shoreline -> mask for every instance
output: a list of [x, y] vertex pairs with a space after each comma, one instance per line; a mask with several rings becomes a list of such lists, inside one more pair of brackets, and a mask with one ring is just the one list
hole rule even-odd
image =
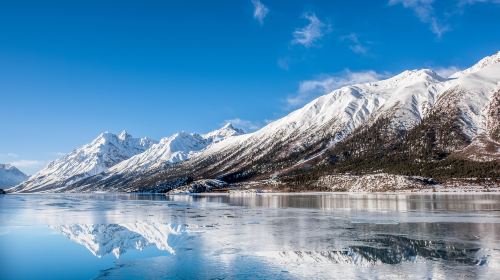
[[419, 194], [445, 195], [446, 194], [489, 194], [500, 195], [500, 189], [494, 189], [496, 190], [484, 191], [439, 191], [433, 192], [432, 190], [398, 191], [375, 192], [363, 191], [308, 191], [294, 192], [272, 191], [257, 191], [253, 192], [247, 191], [223, 192], [209, 192], [189, 193], [185, 192], [169, 193], [133, 192], [88, 192], [78, 193], [68, 192], [52, 193], [48, 192], [34, 193], [5, 193], [10, 196], [15, 195], [27, 196], [32, 195], [64, 195], [73, 196], [104, 195], [139, 195], [143, 196], [150, 195], [178, 196], [182, 196], [186, 195], [191, 196], [206, 196], [249, 195], [326, 195], [330, 194], [335, 195], [358, 195], [377, 194], [396, 195]]

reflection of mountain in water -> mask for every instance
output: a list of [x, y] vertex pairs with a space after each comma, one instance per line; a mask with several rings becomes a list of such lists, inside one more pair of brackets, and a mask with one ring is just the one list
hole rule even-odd
[[170, 224], [152, 223], [127, 223], [123, 224], [80, 224], [55, 226], [54, 228], [62, 233], [73, 241], [86, 247], [95, 256], [100, 257], [112, 253], [117, 259], [129, 249], [143, 250], [146, 247], [154, 245], [160, 250], [165, 251], [171, 254], [175, 254], [175, 250], [168, 243], [169, 236], [175, 235], [176, 236], [180, 235], [182, 231], [180, 226], [174, 226]]
[[458, 263], [468, 265], [487, 265], [490, 257], [482, 250], [478, 248], [473, 248], [459, 247], [455, 245], [437, 241], [423, 240], [415, 240], [400, 236], [386, 235], [378, 235], [371, 239], [361, 241], [367, 245], [359, 246], [351, 246], [344, 250], [332, 251], [286, 251], [277, 253], [277, 257], [283, 261], [287, 262], [302, 263], [343, 263], [359, 265], [380, 264], [397, 264], [407, 261], [414, 261], [418, 259], [423, 259]]

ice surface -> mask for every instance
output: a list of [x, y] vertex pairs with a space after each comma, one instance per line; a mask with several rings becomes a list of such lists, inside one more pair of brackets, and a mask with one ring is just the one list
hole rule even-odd
[[[458, 278], [493, 279], [499, 272], [500, 250], [500, 195], [490, 194], [350, 194], [316, 194], [174, 195], [170, 196], [156, 195], [95, 194], [91, 195], [8, 195], [0, 198], [0, 233], [1, 257], [5, 262], [2, 279], [23, 279], [23, 270], [28, 262], [32, 272], [38, 270], [63, 275], [70, 269], [56, 265], [70, 258], [88, 273], [73, 274], [73, 279], [143, 278], [175, 279], [180, 278], [227, 278], [330, 279], [334, 278], [397, 279], [404, 275], [409, 279], [454, 279]], [[48, 264], [43, 262], [43, 254], [50, 254], [52, 262]], [[40, 228], [50, 229], [48, 234], [42, 236]]]

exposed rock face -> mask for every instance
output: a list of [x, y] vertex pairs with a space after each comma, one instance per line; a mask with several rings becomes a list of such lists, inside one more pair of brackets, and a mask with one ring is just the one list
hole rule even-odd
[[396, 175], [381, 173], [376, 174], [364, 175], [329, 175], [320, 177], [316, 183], [317, 186], [323, 188], [330, 188], [331, 191], [365, 192], [375, 192], [394, 191], [407, 190], [432, 189], [437, 183], [435, 180], [421, 177]]
[[204, 180], [199, 180], [191, 183], [185, 186], [171, 190], [171, 191], [168, 192], [172, 194], [179, 193], [199, 193], [212, 192], [216, 190], [221, 190], [229, 186], [230, 185], [225, 182], [220, 180], [211, 179], [208, 179]]

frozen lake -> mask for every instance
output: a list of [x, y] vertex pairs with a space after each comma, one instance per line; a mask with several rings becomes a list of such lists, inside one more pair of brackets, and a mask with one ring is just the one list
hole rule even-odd
[[382, 279], [496, 279], [500, 273], [500, 195], [496, 194], [252, 194], [230, 195], [155, 195], [96, 194], [88, 195], [0, 195], [0, 279], [236, 279], [302, 279], [306, 278], [329, 279], [333, 278]]

